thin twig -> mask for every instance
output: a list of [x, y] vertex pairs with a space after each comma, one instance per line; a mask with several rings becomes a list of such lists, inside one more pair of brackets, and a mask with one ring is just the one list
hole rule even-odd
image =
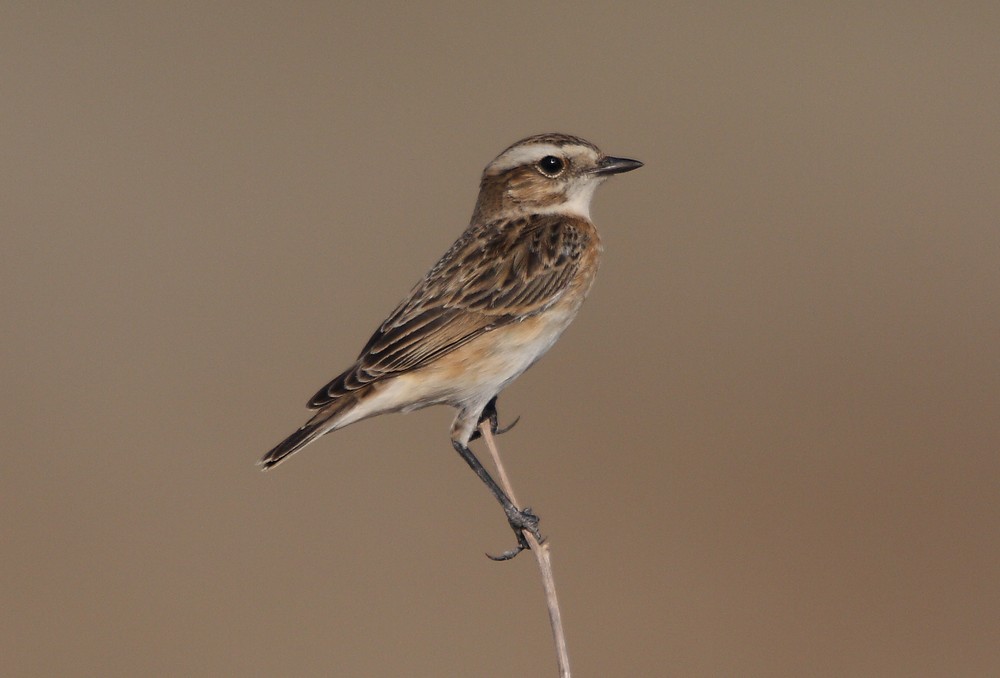
[[[550, 621], [557, 652], [557, 658], [560, 678], [571, 678], [568, 653], [552, 570], [548, 540], [542, 544], [528, 531], [523, 532], [536, 558], [543, 581]], [[485, 421], [479, 426], [482, 436], [491, 454], [498, 472], [501, 484], [511, 500], [515, 505], [520, 507], [502, 462], [489, 422]]]

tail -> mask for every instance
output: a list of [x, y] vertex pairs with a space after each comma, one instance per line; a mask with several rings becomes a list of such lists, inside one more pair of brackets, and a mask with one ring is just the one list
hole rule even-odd
[[303, 448], [318, 438], [351, 422], [351, 420], [344, 422], [344, 415], [349, 413], [357, 402], [357, 398], [352, 394], [337, 399], [318, 412], [314, 417], [267, 453], [258, 463], [262, 470], [268, 470]]
[[300, 428], [267, 453], [258, 463], [262, 470], [268, 470], [281, 462], [330, 430], [321, 424], [309, 423]]

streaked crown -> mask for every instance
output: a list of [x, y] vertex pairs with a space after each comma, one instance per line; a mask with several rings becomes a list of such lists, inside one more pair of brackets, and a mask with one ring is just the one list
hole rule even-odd
[[477, 222], [501, 217], [527, 213], [551, 213], [562, 212], [589, 219], [590, 202], [597, 187], [610, 175], [635, 169], [643, 165], [638, 161], [607, 156], [592, 143], [579, 137], [556, 133], [550, 133], [527, 137], [507, 148], [484, 169], [479, 198], [473, 220]]

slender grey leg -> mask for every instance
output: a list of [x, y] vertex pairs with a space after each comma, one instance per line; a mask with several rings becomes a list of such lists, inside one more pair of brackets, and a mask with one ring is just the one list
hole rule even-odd
[[538, 527], [539, 519], [537, 515], [532, 512], [530, 508], [518, 509], [499, 485], [493, 479], [468, 446], [457, 440], [452, 440], [453, 445], [456, 450], [487, 487], [502, 506], [509, 523], [517, 538], [519, 544], [515, 548], [507, 551], [497, 556], [487, 554], [491, 559], [500, 561], [511, 559], [523, 550], [530, 548], [528, 543], [523, 534], [524, 529], [531, 532], [539, 542], [543, 541]]

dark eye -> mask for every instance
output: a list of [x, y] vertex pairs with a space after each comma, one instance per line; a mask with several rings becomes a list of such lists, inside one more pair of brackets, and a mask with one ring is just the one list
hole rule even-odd
[[542, 158], [538, 163], [539, 170], [548, 176], [553, 177], [559, 174], [564, 168], [564, 162], [561, 158], [550, 155]]

